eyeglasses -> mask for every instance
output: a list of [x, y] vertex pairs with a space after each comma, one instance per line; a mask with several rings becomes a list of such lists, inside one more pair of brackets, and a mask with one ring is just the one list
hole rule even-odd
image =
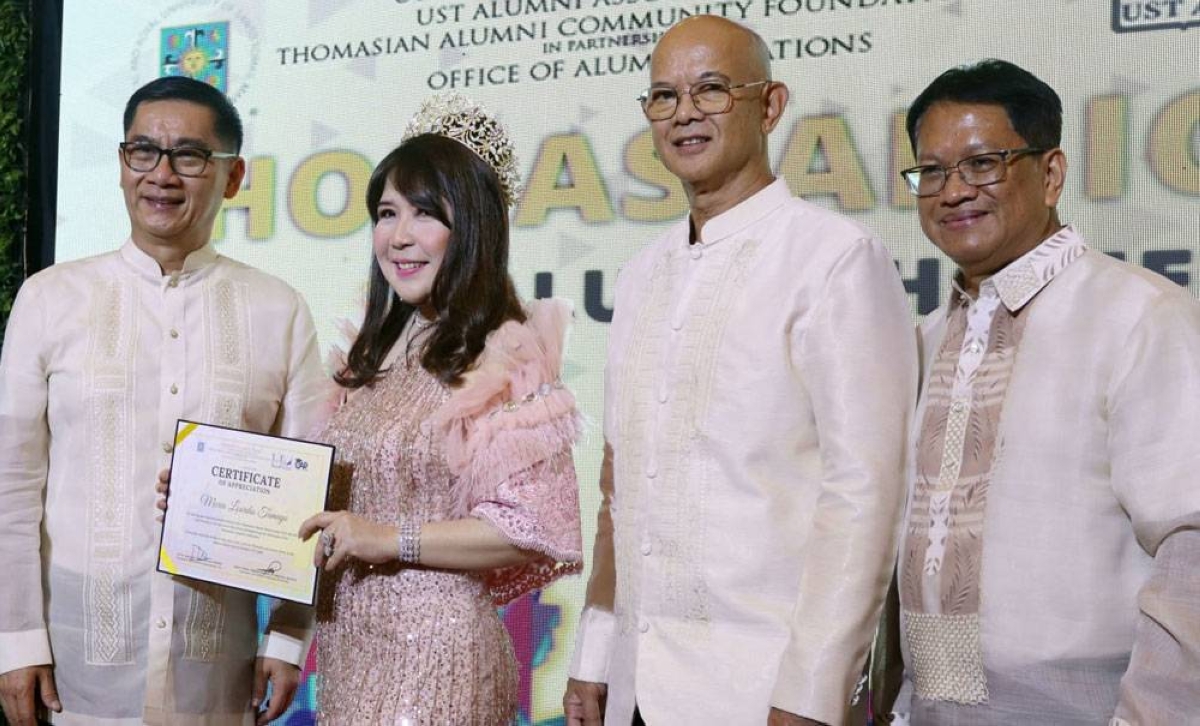
[[[720, 80], [706, 80], [695, 83], [685, 93], [690, 96], [696, 109], [706, 115], [726, 114], [732, 107], [735, 99], [732, 94], [733, 90], [758, 86], [771, 83], [770, 79], [762, 81], [732, 85]], [[637, 97], [648, 120], [654, 121], [667, 119], [675, 114], [682, 94], [672, 87], [653, 87], [646, 90]]]
[[1042, 153], [1050, 150], [1045, 148], [1026, 147], [1017, 149], [1008, 149], [974, 155], [964, 158], [952, 166], [926, 165], [911, 167], [900, 172], [912, 193], [918, 197], [928, 197], [937, 195], [943, 190], [951, 173], [957, 171], [965, 183], [977, 187], [990, 185], [1003, 181], [1009, 164], [1024, 155]]
[[197, 177], [202, 175], [206, 168], [210, 159], [230, 159], [239, 157], [237, 153], [220, 152], [198, 147], [186, 147], [162, 148], [156, 145], [144, 142], [121, 142], [119, 146], [125, 163], [133, 172], [149, 172], [157, 167], [163, 155], [168, 157], [170, 167], [177, 175], [185, 177]]

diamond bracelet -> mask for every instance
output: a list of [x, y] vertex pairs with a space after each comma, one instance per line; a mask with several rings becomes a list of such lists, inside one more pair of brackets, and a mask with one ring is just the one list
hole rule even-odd
[[398, 554], [400, 562], [408, 564], [419, 564], [421, 544], [420, 538], [421, 534], [421, 525], [416, 519], [408, 518], [401, 522], [398, 537]]

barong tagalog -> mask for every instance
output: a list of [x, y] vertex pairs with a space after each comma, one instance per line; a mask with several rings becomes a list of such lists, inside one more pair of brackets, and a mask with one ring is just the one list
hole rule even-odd
[[160, 572], [204, 581], [310, 605], [314, 603], [317, 572], [312, 560], [317, 539], [304, 542], [297, 537], [300, 524], [312, 512], [325, 508], [335, 447], [328, 445], [204, 424], [179, 419], [172, 458], [168, 508], [164, 519], [157, 568]]

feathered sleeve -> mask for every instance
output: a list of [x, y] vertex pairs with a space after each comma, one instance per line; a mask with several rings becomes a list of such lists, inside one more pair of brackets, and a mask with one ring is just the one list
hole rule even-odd
[[474, 516], [490, 523], [517, 547], [539, 554], [526, 564], [492, 571], [486, 577], [494, 601], [498, 606], [567, 574], [582, 570], [582, 547], [576, 478], [571, 449], [582, 428], [574, 397], [560, 382], [564, 340], [573, 313], [568, 302], [546, 299], [528, 304], [526, 323], [507, 322], [490, 335], [477, 366], [466, 375], [463, 384], [435, 414], [433, 424], [443, 437], [448, 466], [454, 477], [455, 517]]

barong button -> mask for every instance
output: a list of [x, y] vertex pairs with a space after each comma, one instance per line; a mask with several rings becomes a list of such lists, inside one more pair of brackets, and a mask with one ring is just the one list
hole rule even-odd
[[172, 453], [173, 447], [171, 443], [167, 442], [163, 442], [161, 446], [163, 453]]
[[155, 624], [156, 628], [161, 629], [166, 629], [167, 625], [166, 619], [161, 617], [156, 620]]
[[691, 258], [694, 260], [700, 260], [703, 254], [702, 249], [695, 245], [691, 250]]
[[652, 547], [649, 542], [645, 542], [641, 544], [640, 550], [641, 554], [645, 556], [649, 556], [652, 551]]
[[639, 623], [639, 631], [644, 634], [648, 632], [650, 627], [649, 623], [644, 620]]
[[174, 339], [178, 338], [179, 337], [179, 333], [177, 329], [172, 328], [169, 332], [169, 336]]
[[170, 393], [172, 394], [176, 394], [178, 393], [178, 389], [177, 385], [173, 384], [172, 384], [170, 388]]

